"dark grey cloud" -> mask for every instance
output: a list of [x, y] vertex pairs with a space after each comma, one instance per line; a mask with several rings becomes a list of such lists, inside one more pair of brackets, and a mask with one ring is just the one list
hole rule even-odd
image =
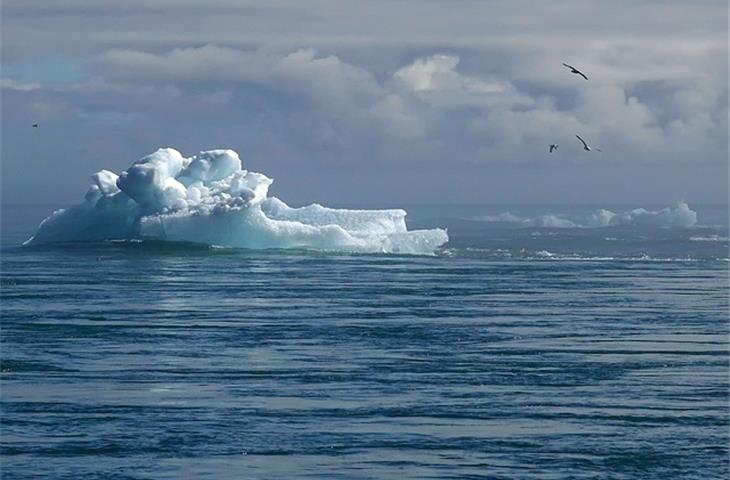
[[[104, 167], [118, 170], [159, 146], [173, 146], [188, 154], [205, 148], [228, 147], [239, 150], [248, 166], [274, 176], [284, 198], [361, 203], [375, 198], [402, 201], [607, 201], [662, 202], [684, 199], [715, 202], [727, 200], [728, 111], [727, 8], [726, 2], [538, 2], [271, 2], [141, 2], [43, 2], [6, 0], [3, 5], [3, 197], [22, 202], [32, 188], [42, 189], [44, 200], [72, 200], [85, 188], [89, 174]], [[605, 150], [601, 155], [584, 155], [574, 137], [577, 132]], [[560, 63], [573, 62], [590, 74], [589, 83], [571, 75]], [[545, 146], [558, 141], [560, 154], [546, 155]], [[37, 132], [26, 127], [37, 120], [44, 127]], [[59, 61], [71, 66], [62, 72]]]

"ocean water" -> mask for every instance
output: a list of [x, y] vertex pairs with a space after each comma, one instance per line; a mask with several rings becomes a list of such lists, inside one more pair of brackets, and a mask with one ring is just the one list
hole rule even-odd
[[728, 478], [728, 207], [690, 205], [698, 213], [698, 225], [688, 228], [641, 223], [601, 228], [556, 228], [488, 220], [503, 212], [524, 220], [556, 213], [573, 220], [587, 217], [595, 208], [520, 206], [409, 207], [409, 228], [448, 227], [450, 242], [434, 256], [363, 255], [299, 251], [253, 251], [157, 242], [106, 242], [20, 247], [51, 207], [2, 206], [1, 470], [3, 479], [290, 479], [294, 478], [691, 479]]

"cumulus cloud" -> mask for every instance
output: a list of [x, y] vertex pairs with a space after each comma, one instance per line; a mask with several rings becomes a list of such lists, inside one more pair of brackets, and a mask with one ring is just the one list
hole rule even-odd
[[518, 94], [510, 83], [504, 80], [478, 78], [464, 75], [457, 71], [457, 67], [460, 61], [460, 57], [453, 55], [436, 54], [423, 58], [417, 59], [412, 63], [397, 70], [392, 77], [411, 90], [421, 99], [439, 108], [450, 109], [484, 107], [507, 104], [516, 105], [529, 105], [533, 100], [525, 95]]
[[0, 78], [0, 88], [9, 90], [28, 91], [37, 90], [43, 88], [42, 84], [31, 82], [23, 82], [17, 81], [11, 78]]
[[459, 74], [455, 69], [461, 60], [458, 56], [437, 54], [426, 58], [418, 59], [410, 65], [401, 68], [395, 72], [394, 76], [402, 81], [412, 89], [419, 92], [426, 91], [463, 91], [479, 93], [502, 93], [509, 89], [509, 84], [505, 82], [489, 82]]
[[377, 84], [369, 72], [345, 63], [334, 55], [318, 56], [314, 49], [299, 49], [286, 54], [272, 54], [257, 50], [248, 51], [212, 45], [196, 48], [182, 48], [159, 54], [130, 50], [111, 50], [100, 54], [96, 59], [95, 66], [100, 74], [114, 82], [153, 84], [162, 82], [185, 86], [201, 84], [251, 83], [296, 94], [307, 94], [325, 106], [342, 105], [344, 96], [354, 102], [368, 99], [377, 94]]
[[[702, 132], [712, 132], [723, 125], [723, 117], [713, 114], [712, 108], [722, 110], [723, 99], [715, 88], [682, 84], [660, 96], [670, 104], [671, 111], [656, 112], [621, 83], [599, 82], [589, 88], [579, 84], [575, 89], [572, 109], [559, 107], [560, 98], [544, 93], [522, 92], [506, 79], [491, 75], [480, 77], [462, 74], [458, 69], [460, 56], [436, 54], [416, 59], [385, 78], [333, 55], [323, 55], [312, 49], [300, 49], [290, 52], [272, 52], [207, 45], [158, 53], [129, 50], [111, 50], [98, 55], [93, 65], [103, 82], [94, 88], [108, 89], [108, 93], [144, 97], [146, 92], [158, 97], [158, 103], [193, 101], [224, 109], [229, 105], [240, 108], [240, 101], [259, 104], [275, 99], [276, 113], [301, 122], [314, 143], [356, 149], [375, 140], [394, 142], [416, 140], [449, 146], [470, 160], [495, 160], [484, 153], [491, 147], [510, 148], [532, 141], [544, 143], [555, 137], [571, 137], [575, 131], [618, 146], [621, 151], [637, 148], [645, 153], [666, 143], [701, 140]], [[3, 87], [10, 90], [31, 91], [42, 89], [44, 85], [3, 79]], [[492, 142], [469, 151], [469, 135]], [[451, 129], [456, 123], [462, 128], [458, 137]], [[505, 151], [496, 156], [498, 160], [505, 160]]]
[[[113, 7], [89, 6], [75, 0], [52, 6], [9, 0], [4, 7], [5, 23], [3, 49], [5, 62], [27, 63], [52, 53], [82, 65], [83, 78], [59, 86], [42, 68], [26, 78], [7, 76], [3, 81], [4, 161], [10, 172], [29, 172], [22, 160], [31, 137], [24, 127], [31, 121], [59, 122], [54, 147], [68, 151], [80, 163], [92, 164], [97, 143], [115, 151], [120, 160], [165, 143], [188, 148], [231, 146], [283, 169], [307, 176], [311, 170], [361, 166], [425, 169], [423, 192], [441, 186], [442, 169], [470, 166], [547, 168], [564, 176], [564, 191], [585, 180], [573, 172], [576, 165], [636, 166], [648, 172], [665, 172], [677, 165], [712, 165], [714, 172], [694, 181], [692, 192], [708, 191], [698, 184], [719, 178], [727, 168], [727, 37], [724, 2], [701, 1], [690, 8], [678, 2], [581, 2], [574, 0], [533, 5], [506, 3], [460, 2], [458, 6], [429, 1], [415, 12], [408, 3], [376, 2], [358, 15], [323, 0], [304, 7], [292, 1], [272, 2], [263, 7], [252, 2], [215, 1], [203, 8], [191, 1], [158, 7], [134, 0]], [[605, 150], [601, 156], [585, 154], [573, 135], [577, 133]], [[589, 83], [575, 78], [560, 63], [574, 63], [589, 74]], [[35, 145], [39, 158], [54, 157], [49, 143]], [[104, 28], [106, 15], [119, 20], [115, 29]], [[660, 173], [676, 187], [683, 187], [683, 179]], [[561, 144], [557, 154], [545, 155], [549, 143]], [[614, 168], [614, 184], [626, 176]], [[489, 182], [493, 174], [482, 173], [483, 182]]]
[[112, 83], [122, 82], [131, 85], [167, 85], [188, 96], [200, 90], [223, 89], [217, 95], [237, 103], [231, 96], [237, 96], [245, 102], [274, 99], [279, 115], [287, 115], [290, 120], [301, 120], [296, 131], [308, 130], [310, 142], [348, 149], [362, 146], [357, 138], [364, 138], [368, 142], [376, 138], [382, 141], [404, 141], [425, 138], [425, 125], [398, 92], [387, 89], [366, 69], [350, 64], [333, 55], [321, 55], [313, 49], [299, 49], [292, 52], [274, 53], [260, 50], [248, 51], [209, 45], [197, 48], [180, 49], [160, 54], [131, 51], [113, 51], [101, 53], [95, 64], [98, 72]]
[[[299, 49], [289, 52], [238, 49], [209, 45], [160, 53], [114, 50], [101, 53], [94, 62], [98, 72], [110, 83], [173, 89], [182, 96], [195, 96], [204, 102], [242, 106], [239, 101], [259, 103], [276, 98], [275, 113], [299, 124], [290, 126], [292, 137], [281, 141], [300, 143], [292, 148], [321, 149], [341, 157], [342, 162], [359, 161], [371, 155], [386, 161], [428, 161], [429, 151], [433, 158], [457, 152], [454, 162], [533, 162], [534, 156], [520, 154], [525, 145], [536, 149], [557, 141], [575, 141], [573, 135], [578, 132], [617, 153], [623, 158], [633, 152], [635, 162], [665, 161], [662, 152], [667, 144], [680, 148], [684, 141], [700, 141], [704, 133], [715, 131], [724, 120], [695, 112], [701, 106], [707, 107], [710, 95], [684, 84], [678, 89], [669, 89], [660, 100], [673, 99], [675, 115], [663, 116], [651, 107], [658, 99], [641, 100], [624, 79], [616, 84], [605, 79], [587, 87], [562, 72], [573, 84], [572, 109], [560, 105], [561, 98], [546, 92], [522, 91], [506, 79], [493, 74], [467, 75], [459, 71], [460, 57], [452, 54], [435, 54], [417, 58], [384, 77], [334, 55], [322, 54], [313, 49]], [[560, 157], [569, 163], [581, 158], [579, 148]], [[717, 142], [705, 159], [722, 152], [723, 145]], [[412, 156], [402, 155], [406, 146], [412, 149]], [[694, 161], [695, 156], [685, 156], [679, 161]], [[715, 103], [723, 101], [715, 94]]]

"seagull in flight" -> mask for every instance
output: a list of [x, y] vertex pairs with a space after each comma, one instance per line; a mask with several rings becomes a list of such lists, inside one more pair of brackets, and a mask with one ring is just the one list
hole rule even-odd
[[571, 73], [577, 74], [581, 76], [586, 80], [588, 80], [588, 77], [577, 69], [569, 64], [563, 63], [564, 66], [570, 69], [571, 69]]
[[[576, 134], [576, 136], [580, 141], [583, 144], [584, 150], [589, 151], [593, 150], [587, 144], [580, 136]], [[601, 152], [601, 150], [597, 148], [593, 148], [597, 151]]]
[[558, 145], [556, 144], [551, 144], [549, 147], [549, 153], [552, 153], [553, 151], [558, 149]]

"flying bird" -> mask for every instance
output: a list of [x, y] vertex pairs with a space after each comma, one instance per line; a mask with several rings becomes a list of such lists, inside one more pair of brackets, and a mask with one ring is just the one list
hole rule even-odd
[[[580, 136], [576, 134], [576, 136], [580, 141], [583, 144], [584, 150], [589, 151], [593, 150], [587, 144]], [[597, 151], [601, 152], [601, 150], [597, 148], [593, 148]]]
[[34, 128], [38, 128], [39, 125], [37, 123], [33, 123], [35, 124], [32, 124], [33, 129]]
[[549, 153], [552, 153], [553, 151], [558, 149], [558, 145], [556, 144], [551, 144], [549, 147]]
[[571, 69], [571, 73], [577, 74], [581, 76], [586, 80], [588, 80], [588, 77], [577, 69], [569, 64], [563, 63], [564, 66], [570, 69]]

